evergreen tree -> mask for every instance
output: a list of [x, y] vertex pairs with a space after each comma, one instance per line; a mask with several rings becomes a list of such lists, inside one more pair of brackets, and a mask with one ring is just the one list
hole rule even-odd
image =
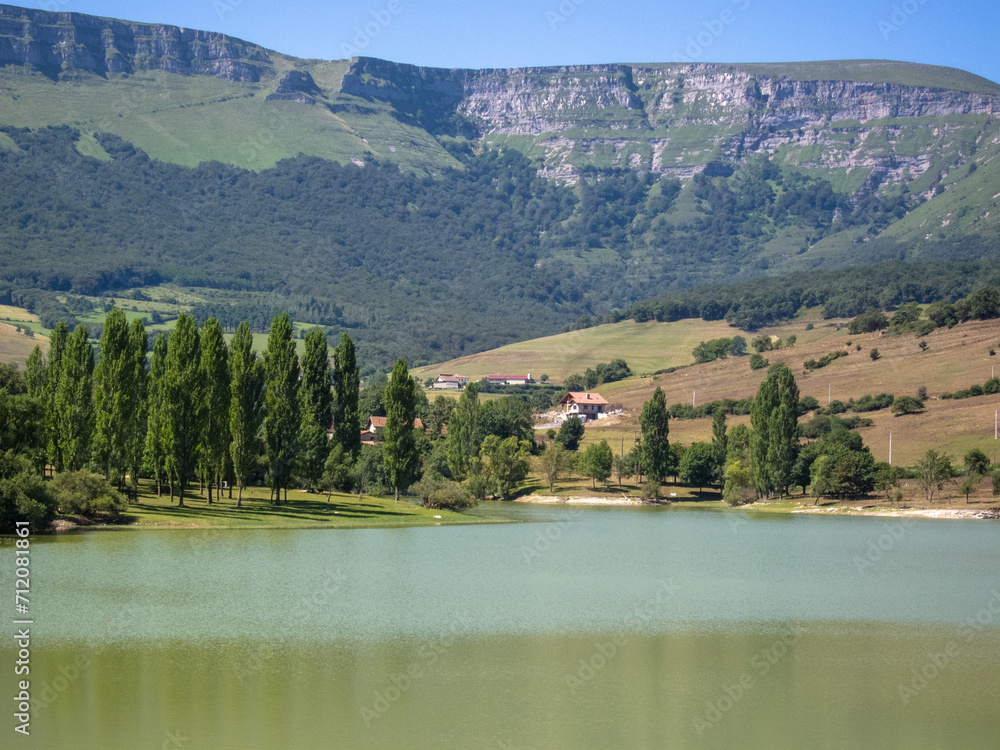
[[264, 424], [266, 451], [268, 462], [268, 481], [274, 492], [274, 502], [280, 505], [282, 488], [287, 501], [287, 489], [295, 464], [297, 447], [296, 440], [300, 422], [299, 383], [300, 368], [292, 335], [292, 327], [287, 313], [282, 313], [272, 321], [264, 358], [266, 388], [265, 393], [265, 415]]
[[354, 342], [346, 333], [342, 333], [340, 344], [334, 349], [334, 376], [336, 393], [334, 423], [334, 436], [337, 443], [355, 460], [359, 455], [361, 448], [360, 436], [361, 418], [359, 407], [360, 378], [356, 358]]
[[671, 460], [669, 438], [669, 415], [665, 401], [665, 396], [661, 388], [657, 387], [651, 399], [644, 404], [640, 417], [640, 424], [642, 435], [641, 451], [642, 471], [648, 478], [662, 483], [669, 474], [671, 466]]
[[299, 436], [299, 463], [301, 474], [309, 489], [315, 489], [322, 475], [329, 448], [327, 432], [333, 421], [333, 395], [327, 342], [323, 330], [315, 327], [306, 334], [304, 355], [301, 362], [302, 372], [300, 391], [302, 421]]
[[202, 452], [201, 456], [203, 472], [208, 488], [208, 504], [212, 505], [212, 489], [214, 484], [221, 490], [221, 481], [226, 469], [227, 448], [230, 442], [229, 427], [229, 410], [231, 393], [229, 374], [228, 352], [220, 324], [215, 318], [209, 318], [201, 329], [201, 377], [203, 388]]
[[479, 455], [479, 447], [476, 442], [479, 420], [478, 384], [470, 382], [466, 386], [450, 416], [448, 424], [447, 449], [448, 466], [454, 478], [460, 479], [468, 473], [471, 463]]
[[129, 437], [128, 430], [131, 425], [131, 417], [135, 407], [131, 379], [134, 373], [131, 366], [129, 333], [127, 317], [124, 311], [113, 307], [106, 316], [100, 341], [100, 359], [94, 371], [96, 418], [94, 446], [95, 457], [106, 480], [111, 481], [121, 490], [124, 484], [126, 443]]
[[237, 507], [241, 507], [242, 492], [256, 463], [259, 452], [259, 433], [264, 417], [265, 376], [263, 363], [253, 349], [253, 338], [248, 321], [244, 321], [239, 325], [231, 342], [229, 359], [231, 395], [229, 415], [229, 426], [231, 439], [230, 450], [233, 468], [238, 486]]
[[62, 469], [75, 472], [87, 465], [90, 456], [95, 420], [93, 389], [94, 353], [88, 339], [86, 327], [81, 324], [76, 327], [73, 333], [67, 340], [62, 360], [56, 397], [56, 426], [59, 438], [59, 459], [57, 465]]
[[167, 346], [166, 336], [160, 332], [155, 340], [150, 365], [148, 380], [147, 413], [147, 421], [144, 444], [143, 464], [145, 469], [156, 481], [158, 497], [162, 494], [163, 479], [167, 474], [164, 444], [164, 405]]
[[50, 333], [50, 344], [46, 369], [45, 409], [46, 451], [53, 470], [58, 472], [63, 470], [61, 444], [61, 437], [58, 425], [57, 395], [62, 371], [62, 361], [68, 338], [68, 327], [66, 321], [59, 321]]
[[179, 507], [183, 507], [186, 487], [198, 464], [204, 425], [204, 380], [201, 368], [201, 355], [200, 338], [195, 319], [190, 315], [181, 313], [167, 343], [166, 364], [163, 383], [162, 424], [163, 446], [167, 469], [178, 492]]
[[148, 345], [146, 331], [141, 319], [136, 319], [130, 324], [128, 358], [130, 397], [130, 407], [127, 414], [126, 427], [127, 436], [124, 442], [124, 464], [130, 475], [133, 500], [138, 501], [138, 479], [142, 468], [145, 438], [147, 430], [149, 377], [146, 367], [146, 360]]
[[400, 488], [406, 487], [412, 478], [418, 466], [419, 458], [414, 427], [415, 415], [415, 382], [408, 372], [406, 362], [399, 358], [394, 367], [385, 391], [386, 421], [383, 448], [384, 463], [394, 490], [395, 501], [398, 502]]

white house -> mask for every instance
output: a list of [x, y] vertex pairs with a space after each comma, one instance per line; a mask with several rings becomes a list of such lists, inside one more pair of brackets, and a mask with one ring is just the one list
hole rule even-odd
[[457, 374], [445, 374], [441, 373], [438, 377], [436, 381], [431, 384], [431, 388], [438, 389], [458, 389], [462, 388], [470, 382], [470, 377]]
[[491, 375], [486, 378], [490, 384], [505, 385], [520, 385], [531, 384], [535, 382], [530, 373], [523, 375]]
[[569, 392], [558, 402], [564, 406], [564, 411], [567, 416], [578, 416], [584, 419], [596, 419], [600, 415], [604, 414], [609, 402], [600, 394], [588, 392]]

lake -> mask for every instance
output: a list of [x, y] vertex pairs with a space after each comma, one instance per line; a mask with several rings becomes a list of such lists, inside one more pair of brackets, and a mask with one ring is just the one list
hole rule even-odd
[[[586, 508], [486, 504], [476, 511], [533, 523], [384, 530], [130, 530], [81, 533], [32, 540], [31, 736], [15, 738], [17, 747], [36, 748], [575, 748], [995, 748], [1000, 745], [1000, 524], [988, 522], [850, 518], [628, 508]], [[12, 638], [0, 647], [4, 686], [14, 695]], [[10, 581], [14, 556], [6, 539], [4, 581]], [[4, 734], [14, 733], [9, 708]]]

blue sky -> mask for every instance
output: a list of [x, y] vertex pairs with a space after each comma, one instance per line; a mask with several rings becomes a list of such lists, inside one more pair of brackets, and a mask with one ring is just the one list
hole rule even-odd
[[905, 60], [958, 67], [1000, 82], [1000, 4], [995, 0], [819, 0], [810, 3], [785, 0], [717, 0], [695, 3], [667, 0], [614, 1], [606, 0], [479, 0], [475, 3], [452, 0], [284, 0], [281, 5], [265, 0], [170, 0], [149, 4], [122, 0], [44, 0], [24, 5], [221, 31], [294, 56], [333, 59], [365, 54], [401, 62], [446, 67], [498, 67], [615, 62], [747, 62], [866, 58]]

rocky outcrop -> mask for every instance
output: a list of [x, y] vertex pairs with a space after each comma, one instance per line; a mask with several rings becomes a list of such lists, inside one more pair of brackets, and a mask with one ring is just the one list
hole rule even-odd
[[386, 101], [402, 112], [433, 111], [438, 121], [459, 117], [478, 138], [494, 135], [535, 136], [546, 155], [541, 174], [559, 179], [573, 179], [575, 172], [568, 156], [596, 154], [618, 166], [689, 177], [714, 159], [739, 160], [756, 153], [773, 153], [787, 146], [800, 152], [799, 165], [809, 168], [868, 170], [863, 192], [885, 182], [920, 175], [931, 166], [937, 143], [917, 153], [891, 146], [873, 149], [866, 143], [876, 121], [893, 120], [896, 130], [921, 126], [916, 118], [1000, 114], [1000, 96], [896, 83], [798, 79], [757, 74], [736, 65], [706, 64], [633, 66], [600, 65], [500, 70], [452, 70], [414, 67], [367, 58], [354, 59], [343, 79], [341, 93]]
[[295, 101], [300, 103], [315, 104], [315, 97], [322, 93], [309, 73], [295, 70], [290, 70], [283, 75], [274, 92], [266, 97], [266, 101], [279, 100]]
[[213, 75], [230, 81], [255, 82], [271, 67], [266, 49], [222, 34], [164, 25], [133, 23], [68, 12], [53, 12], [0, 5], [0, 65], [23, 65], [35, 68], [53, 78], [82, 71], [104, 76], [111, 74], [129, 74], [139, 70], [162, 70], [183, 75]]

